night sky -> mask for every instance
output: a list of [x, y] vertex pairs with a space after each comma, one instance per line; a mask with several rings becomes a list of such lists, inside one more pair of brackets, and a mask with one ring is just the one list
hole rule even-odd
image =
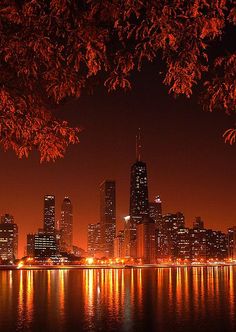
[[189, 99], [182, 97], [176, 99], [168, 94], [167, 88], [162, 84], [155, 63], [145, 66], [142, 73], [136, 73], [133, 77], [133, 89], [128, 92], [121, 91], [110, 94], [101, 85], [95, 88], [93, 95], [84, 92], [79, 100], [65, 102], [58, 115], [69, 120], [74, 125], [79, 125], [84, 128], [80, 136], [81, 144], [70, 147], [64, 158], [53, 163], [39, 163], [39, 156], [35, 152], [27, 159], [20, 160], [11, 152], [0, 152], [0, 174], [1, 190], [0, 213], [12, 213], [19, 228], [19, 238], [20, 256], [23, 255], [23, 249], [26, 244], [26, 233], [35, 232], [43, 225], [43, 194], [55, 194], [57, 216], [58, 220], [63, 196], [68, 195], [71, 199], [74, 209], [74, 243], [86, 249], [87, 243], [87, 223], [99, 222], [99, 184], [105, 179], [115, 179], [117, 187], [117, 218], [120, 227], [122, 218], [129, 212], [129, 174], [131, 165], [135, 160], [135, 136], [138, 128], [141, 127], [143, 139], [143, 160], [147, 163], [150, 201], [157, 193], [161, 195], [164, 213], [180, 211], [184, 213], [187, 225], [191, 226], [195, 216], [201, 216], [205, 222], [205, 227], [225, 230], [236, 223], [235, 199], [236, 195], [235, 183], [236, 173], [236, 145], [231, 146], [224, 143], [222, 135], [225, 130], [232, 126], [232, 119], [222, 113], [209, 113], [203, 111], [197, 101], [197, 90], [193, 98]]

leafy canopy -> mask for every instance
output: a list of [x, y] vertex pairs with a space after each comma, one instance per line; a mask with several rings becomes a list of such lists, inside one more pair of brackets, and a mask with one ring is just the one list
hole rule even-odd
[[[26, 156], [35, 148], [39, 151], [42, 161], [54, 160], [58, 157], [63, 157], [68, 145], [79, 142], [79, 128], [73, 128], [65, 121], [55, 118], [55, 108], [67, 97], [79, 97], [83, 89], [91, 87], [103, 77], [108, 91], [131, 88], [130, 73], [135, 70], [141, 70], [144, 62], [158, 58], [165, 63], [163, 83], [169, 87], [170, 93], [190, 97], [194, 86], [202, 81], [204, 88], [203, 104], [205, 108], [211, 111], [218, 109], [232, 115], [236, 110], [236, 53], [230, 53], [214, 59], [210, 55], [210, 46], [216, 41], [220, 42], [228, 26], [236, 24], [236, 12], [235, 1], [227, 0], [103, 0], [0, 0], [0, 142], [4, 149], [13, 149], [19, 157]], [[236, 137], [236, 130], [232, 128], [225, 132], [225, 139], [232, 144]]]

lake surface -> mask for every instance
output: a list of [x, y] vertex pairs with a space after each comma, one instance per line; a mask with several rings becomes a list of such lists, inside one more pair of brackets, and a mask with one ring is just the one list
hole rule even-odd
[[0, 331], [38, 331], [43, 332], [52, 331], [137, 331], [202, 331], [236, 331], [236, 267], [188, 267], [184, 268], [130, 269], [96, 269], [73, 270], [19, 271], [0, 271]]

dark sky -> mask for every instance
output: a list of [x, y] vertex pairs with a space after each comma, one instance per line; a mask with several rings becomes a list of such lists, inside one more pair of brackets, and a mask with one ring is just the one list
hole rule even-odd
[[64, 195], [70, 195], [74, 208], [74, 243], [86, 248], [86, 224], [99, 221], [99, 183], [106, 179], [115, 179], [117, 184], [117, 220], [121, 221], [123, 216], [128, 215], [129, 197], [129, 173], [131, 164], [135, 161], [135, 137], [138, 126], [142, 128], [143, 144], [143, 160], [147, 162], [150, 201], [158, 194], [162, 196], [164, 213], [182, 211], [186, 217], [186, 223], [190, 226], [195, 216], [202, 216], [206, 227], [224, 230], [228, 227], [236, 224], [236, 210], [235, 205], [236, 191], [235, 187], [236, 169], [236, 145], [230, 146], [224, 143], [222, 137], [224, 130], [230, 127], [232, 123], [229, 117], [221, 113], [211, 113], [203, 112], [197, 102], [197, 91], [194, 98], [188, 99], [183, 97], [176, 99], [169, 95], [166, 87], [162, 85], [155, 65], [147, 65], [144, 70], [133, 77], [133, 89], [129, 92], [119, 92], [108, 94], [103, 87], [96, 87], [92, 97], [85, 92], [78, 101], [72, 101], [63, 105], [60, 115], [83, 127], [80, 144], [69, 149], [64, 159], [51, 163], [39, 164], [39, 156], [35, 153], [28, 159], [18, 160], [12, 152], [0, 152], [0, 175], [1, 191], [0, 214], [8, 212], [14, 215], [19, 228], [20, 238], [20, 256], [26, 243], [26, 233], [36, 231], [43, 224], [43, 196], [47, 193], [56, 194], [57, 220], [59, 216], [60, 206]]

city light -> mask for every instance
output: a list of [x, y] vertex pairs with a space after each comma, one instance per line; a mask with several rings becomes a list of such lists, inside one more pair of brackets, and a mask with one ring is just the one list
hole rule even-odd
[[94, 263], [94, 258], [90, 257], [86, 259], [86, 263], [89, 265], [95, 264]]
[[17, 269], [21, 269], [24, 265], [24, 264], [21, 260], [17, 265]]

